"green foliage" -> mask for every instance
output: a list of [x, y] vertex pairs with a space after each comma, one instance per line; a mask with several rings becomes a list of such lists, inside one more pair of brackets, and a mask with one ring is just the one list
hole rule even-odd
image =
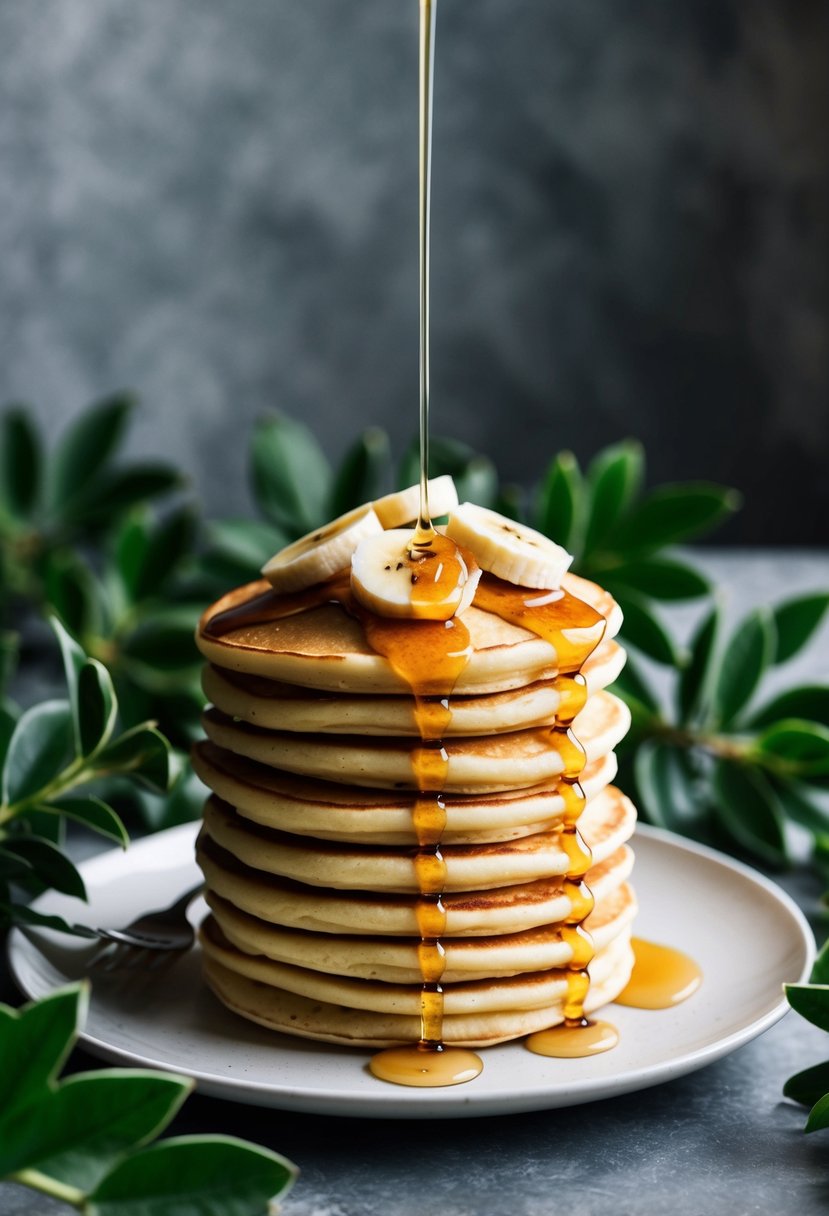
[[0, 1117], [0, 1176], [62, 1200], [88, 1216], [210, 1216], [220, 1211], [233, 1216], [257, 1216], [292, 1185], [297, 1169], [273, 1151], [228, 1137], [213, 1135], [183, 1137], [154, 1143], [194, 1087], [190, 1079], [153, 1071], [113, 1069], [77, 1074], [61, 1080], [59, 1074], [86, 1016], [87, 991], [85, 985], [73, 985], [16, 1011], [0, 1004], [0, 1073], [3, 1077], [4, 1099]]
[[[124, 846], [129, 842], [123, 822], [113, 807], [89, 788], [114, 777], [130, 776], [163, 793], [169, 786], [169, 744], [150, 722], [117, 732], [118, 702], [110, 674], [98, 660], [90, 659], [60, 623], [53, 621], [62, 654], [68, 698], [40, 703], [16, 718], [10, 713], [3, 754], [0, 787], [0, 929], [12, 923], [32, 923], [36, 915], [19, 902], [15, 892], [34, 894], [48, 887], [82, 899], [86, 896], [80, 874], [61, 849], [63, 821], [70, 819]], [[52, 923], [76, 933], [79, 929], [52, 918]]]
[[[774, 666], [795, 656], [810, 641], [829, 606], [829, 595], [809, 595], [751, 613], [722, 640], [721, 612], [716, 606], [705, 615], [690, 644], [686, 660], [676, 673], [674, 707], [664, 706], [642, 674], [625, 672], [615, 688], [631, 707], [635, 725], [626, 748], [633, 751], [632, 775], [643, 814], [653, 822], [774, 866], [784, 865], [788, 858], [787, 824], [797, 824], [811, 834], [816, 860], [825, 846], [829, 814], [823, 802], [829, 774], [829, 689], [814, 684], [779, 692], [757, 706], [764, 679]], [[785, 641], [781, 643], [778, 629], [783, 628]]]
[[739, 495], [734, 491], [705, 481], [665, 486], [644, 492], [645, 460], [641, 445], [629, 439], [600, 451], [584, 474], [572, 452], [559, 453], [552, 460], [534, 502], [529, 522], [574, 554], [573, 571], [608, 588], [626, 613], [622, 640], [656, 662], [674, 668], [682, 662], [654, 603], [695, 600], [711, 594], [707, 579], [685, 559], [661, 552], [668, 547], [697, 538], [726, 520], [740, 505]]
[[[786, 985], [786, 994], [792, 1008], [813, 1024], [825, 1031], [829, 1031], [829, 941], [817, 956], [808, 984]], [[803, 1105], [811, 1108], [805, 1128], [806, 1133], [829, 1127], [829, 1061], [803, 1071], [791, 1077], [784, 1087], [784, 1095]]]

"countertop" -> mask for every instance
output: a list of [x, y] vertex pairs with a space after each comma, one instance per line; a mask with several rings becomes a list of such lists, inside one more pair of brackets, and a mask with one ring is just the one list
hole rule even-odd
[[[388, 1121], [321, 1117], [254, 1108], [194, 1094], [172, 1126], [176, 1133], [220, 1131], [259, 1141], [291, 1157], [301, 1168], [301, 1177], [282, 1207], [285, 1216], [484, 1216], [543, 1216], [564, 1210], [583, 1216], [646, 1216], [796, 1212], [801, 1216], [825, 1211], [829, 1197], [826, 1132], [804, 1136], [805, 1110], [781, 1098], [786, 1077], [829, 1056], [829, 1037], [791, 1013], [761, 1037], [722, 1060], [684, 1078], [648, 1090], [577, 1107], [530, 1114], [460, 1120]], [[776, 602], [796, 592], [829, 588], [829, 553], [717, 552], [696, 555], [722, 587], [734, 614], [761, 602]], [[827, 935], [819, 916], [820, 884], [808, 871], [796, 869], [778, 879], [810, 918], [819, 942]], [[0, 1184], [0, 1216], [33, 1216], [66, 1210], [21, 1187]], [[829, 631], [826, 627], [807, 653], [780, 675], [788, 681], [799, 671], [811, 681], [829, 681]], [[0, 972], [0, 998], [15, 1005], [20, 1001], [4, 963]], [[79, 1050], [73, 1055], [72, 1067], [94, 1067], [96, 1062]], [[691, 623], [694, 611], [685, 609], [675, 618], [680, 629]]]

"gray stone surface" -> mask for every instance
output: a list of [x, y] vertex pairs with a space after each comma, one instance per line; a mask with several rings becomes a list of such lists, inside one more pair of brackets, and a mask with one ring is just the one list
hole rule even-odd
[[[440, 0], [435, 167], [434, 364], [435, 428], [493, 453], [507, 478], [533, 482], [554, 450], [568, 445], [587, 458], [600, 444], [633, 433], [646, 440], [655, 477], [716, 477], [746, 490], [750, 501], [731, 538], [826, 542], [829, 169], [827, 153], [829, 10], [813, 0], [580, 0]], [[388, 427], [399, 451], [416, 428], [415, 0], [238, 0], [3, 0], [0, 16], [0, 397], [33, 399], [45, 421], [64, 421], [91, 399], [122, 385], [137, 389], [145, 404], [132, 438], [136, 452], [170, 455], [190, 469], [213, 514], [244, 505], [244, 448], [252, 419], [272, 406], [308, 420], [333, 455], [370, 422]]]
[[[786, 1077], [829, 1056], [828, 1037], [791, 1013], [761, 1038], [702, 1071], [658, 1088], [567, 1110], [488, 1119], [412, 1122], [334, 1119], [260, 1110], [197, 1096], [189, 1100], [174, 1125], [176, 1133], [221, 1131], [251, 1138], [286, 1153], [302, 1167], [301, 1179], [283, 1208], [285, 1216], [501, 1216], [546, 1216], [563, 1211], [585, 1216], [720, 1216], [763, 1216], [783, 1212], [816, 1216], [827, 1211], [826, 1133], [803, 1136], [804, 1111], [780, 1097]], [[718, 583], [733, 617], [760, 602], [777, 602], [787, 594], [829, 587], [829, 554], [697, 553]], [[796, 869], [782, 881], [813, 921], [820, 941], [827, 931], [819, 916], [820, 888], [814, 876]], [[60, 1210], [19, 1188], [0, 1184], [1, 1216], [39, 1216]], [[816, 680], [829, 680], [829, 624], [804, 657], [794, 662], [790, 674]], [[5, 970], [0, 969], [0, 999], [16, 999]], [[76, 1052], [74, 1067], [93, 1067], [93, 1061]]]

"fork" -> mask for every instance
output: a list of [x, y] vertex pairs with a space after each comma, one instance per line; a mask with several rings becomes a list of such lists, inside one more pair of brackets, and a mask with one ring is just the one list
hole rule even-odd
[[188, 907], [204, 888], [203, 880], [184, 893], [168, 907], [140, 915], [122, 928], [101, 928], [94, 930], [104, 947], [92, 961], [92, 966], [102, 971], [111, 971], [121, 968], [135, 968], [150, 969], [188, 951], [195, 941], [195, 931], [187, 916]]

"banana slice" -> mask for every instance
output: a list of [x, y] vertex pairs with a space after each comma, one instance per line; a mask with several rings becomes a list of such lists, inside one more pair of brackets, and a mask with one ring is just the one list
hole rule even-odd
[[461, 550], [455, 542], [437, 533], [428, 549], [412, 549], [414, 534], [411, 529], [392, 529], [362, 540], [353, 555], [351, 566], [351, 585], [354, 595], [362, 605], [381, 616], [425, 620], [446, 620], [464, 611], [471, 603], [481, 572], [472, 555]]
[[[420, 506], [420, 485], [413, 485], [406, 489], [385, 496], [373, 503], [374, 510], [384, 529], [392, 529], [401, 527], [418, 519]], [[458, 496], [452, 477], [448, 475], [442, 475], [427, 482], [430, 515], [434, 517], [446, 515], [458, 505]]]
[[571, 555], [547, 537], [496, 512], [471, 503], [464, 503], [451, 513], [445, 530], [447, 535], [471, 552], [481, 568], [514, 585], [547, 589], [557, 589], [572, 560]]
[[348, 566], [352, 556], [361, 541], [371, 536], [382, 535], [382, 527], [371, 505], [364, 505], [337, 518], [316, 531], [309, 533], [286, 547], [269, 560], [262, 568], [262, 573], [278, 591], [294, 592], [324, 581]]

